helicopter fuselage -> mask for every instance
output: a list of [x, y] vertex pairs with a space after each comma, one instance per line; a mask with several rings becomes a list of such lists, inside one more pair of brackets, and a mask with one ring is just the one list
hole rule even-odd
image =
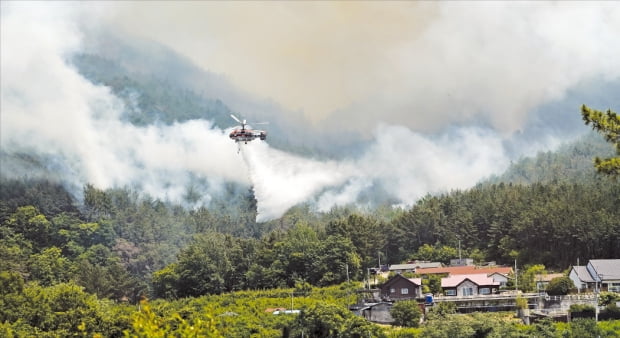
[[244, 142], [246, 143], [253, 140], [258, 138], [265, 141], [267, 134], [264, 130], [255, 130], [243, 128], [239, 129], [234, 129], [228, 136], [236, 142]]

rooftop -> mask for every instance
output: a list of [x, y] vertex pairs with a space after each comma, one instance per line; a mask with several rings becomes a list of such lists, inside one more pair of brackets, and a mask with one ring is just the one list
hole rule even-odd
[[417, 269], [415, 273], [422, 274], [437, 274], [460, 275], [483, 274], [489, 275], [497, 272], [506, 275], [512, 272], [512, 267], [506, 267], [498, 266], [490, 267], [468, 266], [457, 266], [455, 267], [424, 268]]
[[499, 282], [495, 282], [492, 278], [489, 277], [484, 273], [480, 274], [458, 275], [453, 275], [449, 277], [442, 278], [441, 283], [441, 287], [455, 287], [457, 286], [467, 279], [480, 286], [483, 285], [487, 286], [488, 285], [499, 286]]
[[[620, 259], [594, 259], [589, 261], [589, 264], [591, 264], [597, 274], [601, 276], [602, 280], [620, 280]], [[591, 277], [595, 278], [598, 276], [593, 276]]]
[[595, 281], [589, 273], [586, 268], [586, 266], [573, 266], [578, 278], [583, 282], [588, 283], [594, 283]]

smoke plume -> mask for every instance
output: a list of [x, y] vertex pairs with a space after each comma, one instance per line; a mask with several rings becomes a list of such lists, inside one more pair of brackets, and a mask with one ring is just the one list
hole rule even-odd
[[[470, 187], [484, 177], [504, 170], [514, 154], [505, 150], [511, 132], [527, 125], [527, 111], [543, 102], [561, 97], [569, 87], [583, 80], [602, 75], [615, 80], [620, 74], [617, 34], [620, 30], [618, 9], [606, 6], [576, 7], [548, 4], [532, 12], [528, 4], [476, 6], [472, 8], [451, 3], [386, 3], [318, 3], [236, 3], [229, 4], [192, 2], [172, 7], [171, 3], [158, 3], [145, 9], [141, 3], [50, 3], [2, 2], [1, 33], [1, 149], [3, 154], [32, 153], [42, 158], [50, 171], [60, 172], [61, 180], [78, 192], [85, 182], [104, 188], [129, 186], [162, 199], [183, 203], [187, 188], [200, 181], [202, 199], [191, 203], [207, 204], [225, 181], [253, 186], [258, 205], [258, 221], [274, 220], [296, 204], [312, 201], [320, 211], [329, 210], [332, 206], [361, 203], [366, 192], [380, 191], [396, 204], [410, 205], [425, 194]], [[370, 134], [362, 151], [330, 160], [310, 159], [278, 150], [259, 140], [241, 145], [241, 154], [225, 132], [206, 120], [194, 120], [165, 125], [136, 126], [122, 119], [126, 104], [107, 87], [92, 83], [79, 73], [69, 60], [94, 38], [83, 27], [106, 29], [113, 23], [137, 36], [147, 34], [193, 59], [206, 70], [216, 70], [255, 95], [268, 97], [305, 114], [309, 120], [345, 138], [349, 129]], [[2, 176], [29, 175], [2, 162]], [[309, 127], [300, 134], [320, 139], [324, 130]], [[388, 26], [374, 10], [382, 11], [394, 24]], [[279, 48], [270, 49], [265, 37], [274, 38]], [[320, 21], [318, 32], [312, 30], [308, 20]], [[313, 65], [307, 73], [301, 70], [303, 65]], [[170, 29], [184, 19], [177, 32]], [[281, 109], [282, 114], [296, 115], [289, 110]], [[140, 7], [144, 15], [132, 15]], [[170, 21], [155, 20], [160, 15]], [[102, 8], [103, 15], [92, 14]]]

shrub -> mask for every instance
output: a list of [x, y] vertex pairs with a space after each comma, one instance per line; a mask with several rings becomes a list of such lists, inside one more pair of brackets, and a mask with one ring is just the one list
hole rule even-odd
[[566, 276], [558, 277], [551, 280], [546, 290], [549, 295], [566, 295], [570, 289], [574, 288], [574, 284], [570, 278]]
[[389, 312], [394, 320], [394, 324], [399, 326], [410, 327], [418, 327], [422, 313], [417, 302], [415, 301], [399, 301], [394, 304]]

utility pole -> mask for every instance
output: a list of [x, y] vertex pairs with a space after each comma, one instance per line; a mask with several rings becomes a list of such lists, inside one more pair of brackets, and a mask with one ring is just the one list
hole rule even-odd
[[518, 274], [517, 263], [517, 259], [515, 259], [515, 290], [518, 294]]

